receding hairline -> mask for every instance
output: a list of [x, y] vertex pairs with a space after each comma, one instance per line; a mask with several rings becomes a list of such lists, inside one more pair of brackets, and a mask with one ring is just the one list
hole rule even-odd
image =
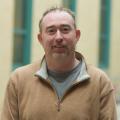
[[42, 29], [42, 22], [45, 16], [48, 14], [53, 12], [53, 13], [58, 11], [59, 12], [64, 12], [71, 16], [71, 19], [72, 17], [74, 24], [75, 29], [76, 27], [75, 20], [75, 16], [73, 12], [69, 9], [62, 7], [53, 7], [49, 9], [44, 12], [39, 22], [39, 30], [41, 33]]

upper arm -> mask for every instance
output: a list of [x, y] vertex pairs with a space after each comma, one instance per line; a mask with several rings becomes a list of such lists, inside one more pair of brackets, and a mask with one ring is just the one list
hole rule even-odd
[[18, 97], [16, 85], [14, 81], [13, 82], [13, 78], [15, 81], [15, 77], [11, 77], [8, 83], [6, 90], [6, 94], [5, 95], [3, 107], [2, 111], [1, 116], [2, 119], [0, 120], [19, 120], [19, 116], [18, 101]]
[[101, 84], [100, 82], [101, 86], [100, 101], [100, 111], [99, 120], [117, 120], [117, 117], [116, 104], [114, 89], [112, 84], [108, 77], [107, 78], [106, 74], [102, 74], [101, 79]]

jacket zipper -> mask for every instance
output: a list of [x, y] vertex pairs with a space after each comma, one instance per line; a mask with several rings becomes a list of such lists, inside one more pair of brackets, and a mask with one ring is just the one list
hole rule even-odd
[[50, 84], [54, 90], [56, 94], [58, 99], [57, 106], [57, 111], [60, 112], [61, 108], [61, 102], [63, 99], [66, 93], [74, 86], [80, 83], [80, 81], [78, 82], [73, 82], [73, 84], [66, 90], [61, 98], [61, 100], [58, 96], [56, 90], [51, 84], [50, 82]]
[[57, 111], [60, 112], [61, 106], [61, 102], [58, 98], [57, 107]]
[[74, 86], [80, 83], [80, 81], [76, 82], [74, 81], [72, 85], [66, 90], [61, 98], [61, 102], [62, 101], [65, 95], [65, 93], [66, 95], [68, 91]]
[[[59, 98], [55, 88], [54, 87], [48, 79], [44, 80], [53, 88], [53, 90], [55, 93], [57, 97], [57, 102], [56, 107], [57, 105], [57, 111], [60, 112], [61, 108], [61, 102], [63, 99], [65, 95], [73, 86], [78, 84], [79, 82], [80, 84], [80, 81], [76, 82], [74, 81], [72, 85], [66, 90], [60, 100], [60, 98]], [[38, 75], [38, 77], [39, 77], [39, 76]]]
[[54, 92], [55, 92], [57, 99], [57, 103], [56, 104], [58, 113], [59, 111], [60, 113], [61, 107], [61, 100], [60, 100], [56, 90], [49, 80], [48, 79], [46, 80], [51, 87], [52, 87]]
[[52, 85], [48, 80], [46, 81], [50, 84], [54, 91], [56, 95], [58, 100], [56, 106], [57, 104], [57, 111], [60, 112], [61, 108], [61, 102], [63, 99], [66, 93], [74, 86], [80, 83], [80, 81], [76, 82], [77, 81], [72, 82], [73, 84], [66, 90], [60, 100], [60, 98], [59, 98], [55, 88], [54, 89], [54, 85], [53, 87]]

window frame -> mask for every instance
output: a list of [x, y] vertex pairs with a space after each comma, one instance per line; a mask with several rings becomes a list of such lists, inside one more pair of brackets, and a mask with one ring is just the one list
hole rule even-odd
[[[32, 0], [26, 0], [24, 3], [25, 8], [24, 9], [23, 18], [24, 16], [24, 22], [23, 20], [24, 24], [24, 28], [16, 28], [16, 26], [14, 26], [14, 37], [15, 35], [19, 35], [23, 37], [24, 37], [23, 40], [24, 44], [23, 42], [23, 54], [22, 52], [23, 56], [23, 62], [19, 62], [15, 63], [13, 61], [12, 69], [15, 69], [16, 68], [27, 64], [30, 63], [31, 53], [30, 55], [31, 51], [31, 37], [32, 21]], [[14, 55], [13, 53], [13, 57], [15, 57]], [[15, 41], [15, 38], [14, 39]]]
[[[102, 0], [101, 1], [101, 9], [100, 13], [101, 11], [100, 16], [100, 29], [99, 44], [99, 67], [103, 69], [107, 69], [109, 66], [109, 56], [110, 52], [109, 54], [110, 50], [109, 50], [110, 48], [110, 24], [111, 20], [110, 22], [111, 12], [111, 0], [106, 0], [106, 1], [104, 0], [104, 2], [106, 2], [107, 3], [103, 6]], [[104, 47], [103, 49], [101, 48]], [[102, 17], [103, 16], [105, 17]]]

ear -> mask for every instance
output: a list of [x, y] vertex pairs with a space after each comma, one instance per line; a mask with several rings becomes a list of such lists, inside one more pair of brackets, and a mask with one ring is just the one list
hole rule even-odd
[[41, 45], [42, 43], [42, 36], [40, 32], [38, 35], [38, 40]]
[[80, 30], [76, 30], [76, 40], [78, 41], [81, 35], [81, 34]]

